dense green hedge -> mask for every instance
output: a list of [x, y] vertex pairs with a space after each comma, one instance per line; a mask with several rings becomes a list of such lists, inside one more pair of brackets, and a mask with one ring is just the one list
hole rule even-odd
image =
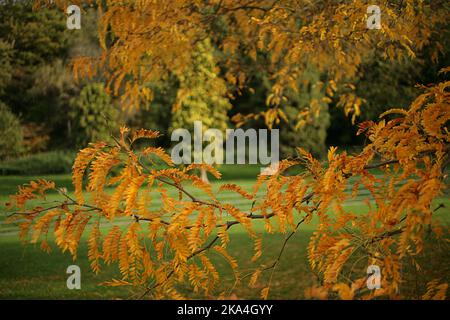
[[47, 174], [70, 173], [76, 154], [75, 152], [63, 151], [51, 151], [22, 157], [1, 162], [0, 163], [0, 174], [5, 175], [30, 175]]

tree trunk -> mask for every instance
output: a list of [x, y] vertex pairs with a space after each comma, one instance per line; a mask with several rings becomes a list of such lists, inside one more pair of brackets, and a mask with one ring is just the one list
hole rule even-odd
[[202, 181], [208, 183], [209, 185], [209, 182], [207, 172], [204, 168], [199, 169], [201, 170], [201, 177]]

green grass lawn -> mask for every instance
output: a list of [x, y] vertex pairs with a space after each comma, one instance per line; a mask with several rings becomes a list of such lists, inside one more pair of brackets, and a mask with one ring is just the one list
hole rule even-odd
[[[18, 239], [16, 226], [6, 225], [0, 219], [0, 299], [127, 299], [141, 292], [128, 287], [115, 288], [99, 286], [101, 282], [120, 277], [117, 266], [105, 267], [99, 275], [95, 275], [90, 269], [86, 256], [87, 249], [84, 240], [80, 246], [78, 259], [74, 262], [69, 254], [63, 254], [56, 249], [50, 254], [43, 253], [37, 246], [21, 244]], [[302, 225], [296, 235], [288, 242], [281, 260], [272, 279], [270, 298], [277, 299], [304, 299], [304, 290], [316, 280], [309, 267], [306, 257], [306, 248], [315, 226], [315, 221], [308, 225]], [[417, 258], [423, 269], [420, 273], [412, 269], [405, 269], [406, 280], [401, 289], [409, 297], [415, 298], [419, 289], [430, 279], [441, 278], [449, 282], [449, 273], [450, 258], [447, 246], [430, 238], [426, 246], [432, 250], [425, 250], [426, 254]], [[253, 244], [243, 229], [237, 226], [230, 229], [230, 238], [229, 251], [239, 262], [242, 274], [246, 274], [258, 266], [250, 261], [253, 254]], [[250, 187], [260, 170], [256, 167], [244, 170], [233, 168], [221, 168], [226, 183], [236, 183], [246, 188]], [[270, 264], [278, 254], [285, 236], [281, 234], [264, 234], [264, 253], [259, 262]], [[7, 199], [7, 195], [15, 192], [17, 185], [39, 177], [11, 177], [0, 177], [0, 213], [5, 211], [3, 204]], [[266, 286], [270, 273], [265, 273], [259, 282], [259, 288], [248, 289], [248, 278], [242, 281], [232, 292], [239, 298], [259, 298], [260, 289]], [[68, 290], [66, 286], [66, 268], [73, 263], [79, 265], [82, 271], [81, 290]], [[232, 287], [233, 281], [232, 272], [220, 256], [210, 253], [211, 258], [218, 266], [219, 271], [223, 276], [218, 292]], [[45, 176], [59, 185], [67, 188], [69, 192], [73, 191], [69, 175]], [[448, 216], [450, 205], [449, 199], [439, 199], [438, 203], [443, 203], [447, 206], [435, 215], [446, 225], [450, 222]], [[223, 195], [221, 200], [237, 205], [243, 210], [248, 209], [249, 204], [230, 195]], [[367, 209], [362, 203], [355, 201], [348, 204], [346, 208], [356, 212], [362, 212]], [[261, 222], [257, 222], [256, 231], [263, 231]], [[437, 274], [437, 270], [446, 270], [445, 274]], [[218, 187], [219, 182], [213, 182], [214, 189]], [[57, 196], [50, 196], [48, 200], [53, 201]], [[102, 227], [103, 231], [109, 228], [107, 224]], [[189, 292], [182, 289], [188, 297]], [[361, 269], [362, 276], [366, 272]]]

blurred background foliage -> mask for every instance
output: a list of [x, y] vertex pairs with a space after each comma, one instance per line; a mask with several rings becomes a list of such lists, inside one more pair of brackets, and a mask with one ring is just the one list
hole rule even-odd
[[[109, 141], [112, 135], [118, 134], [118, 110], [114, 105], [110, 96], [105, 91], [103, 83], [89, 83], [81, 90], [78, 96], [71, 98], [69, 104], [70, 108], [69, 117], [70, 118], [68, 132], [69, 140], [73, 140], [76, 147], [82, 148], [92, 141]], [[73, 128], [70, 124], [73, 123]]]
[[[65, 17], [61, 12], [51, 9], [33, 11], [29, 2], [6, 0], [0, 7], [0, 174], [35, 174], [69, 172], [75, 151], [92, 141], [109, 139], [122, 124], [137, 128], [147, 128], [161, 131], [164, 135], [156, 141], [156, 145], [167, 148], [171, 147], [170, 132], [177, 127], [192, 128], [193, 121], [200, 120], [208, 127], [224, 130], [236, 126], [230, 119], [237, 114], [256, 113], [267, 108], [265, 102], [272, 83], [264, 60], [270, 58], [266, 53], [258, 53], [258, 60], [245, 63], [245, 67], [251, 70], [247, 88], [233, 88], [223, 78], [231, 64], [220, 65], [224, 54], [217, 49], [217, 44], [206, 39], [198, 44], [191, 70], [183, 74], [172, 74], [167, 78], [148, 84], [155, 94], [152, 103], [132, 112], [123, 111], [117, 100], [104, 89], [104, 79], [99, 77], [88, 80], [75, 81], [70, 66], [71, 57], [82, 55], [95, 56], [101, 53], [97, 38], [96, 9], [84, 8], [81, 30], [67, 30]], [[357, 148], [364, 143], [356, 134], [356, 128], [338, 105], [340, 92], [346, 92], [343, 86], [331, 100], [327, 98], [322, 84], [329, 80], [326, 75], [308, 66], [298, 84], [298, 90], [287, 93], [285, 100], [280, 106], [290, 121], [279, 123], [282, 157], [296, 157], [295, 147], [302, 147], [322, 158], [330, 145], [348, 149]], [[434, 41], [416, 59], [391, 62], [383, 60], [375, 48], [371, 57], [365, 61], [358, 76], [350, 81], [355, 85], [355, 94], [365, 100], [358, 122], [377, 118], [380, 113], [392, 107], [406, 108], [419, 92], [413, 86], [418, 83], [428, 84], [437, 82], [436, 74], [439, 69], [450, 64], [448, 52], [449, 46], [448, 25], [435, 35], [442, 46], [439, 61], [432, 61], [427, 51], [435, 45]], [[296, 126], [299, 114], [313, 104], [317, 112], [309, 117], [303, 127]], [[256, 119], [243, 127], [265, 128], [264, 120]], [[214, 31], [219, 34], [227, 27], [220, 20], [214, 21]]]
[[22, 131], [18, 117], [12, 113], [10, 109], [2, 102], [0, 100], [0, 158], [4, 158], [18, 155], [21, 153], [22, 149], [23, 136]]

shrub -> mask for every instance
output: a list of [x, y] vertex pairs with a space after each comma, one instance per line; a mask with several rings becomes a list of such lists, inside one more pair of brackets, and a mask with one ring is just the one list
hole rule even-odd
[[8, 160], [0, 163], [0, 173], [3, 175], [27, 175], [50, 174], [70, 173], [75, 156], [75, 152], [65, 151], [53, 151], [49, 152], [45, 152], [26, 156], [15, 159]]
[[9, 109], [4, 103], [0, 102], [0, 159], [2, 159], [19, 154], [21, 152], [23, 139], [22, 131], [19, 120]]
[[105, 90], [103, 84], [99, 83], [92, 83], [85, 86], [77, 97], [71, 99], [71, 111], [69, 115], [74, 124], [74, 134], [76, 138], [75, 144], [80, 147], [84, 147], [90, 142], [94, 142], [100, 140], [108, 140], [111, 134], [114, 133], [118, 126], [117, 120], [118, 116], [118, 112], [114, 106], [110, 97]]

